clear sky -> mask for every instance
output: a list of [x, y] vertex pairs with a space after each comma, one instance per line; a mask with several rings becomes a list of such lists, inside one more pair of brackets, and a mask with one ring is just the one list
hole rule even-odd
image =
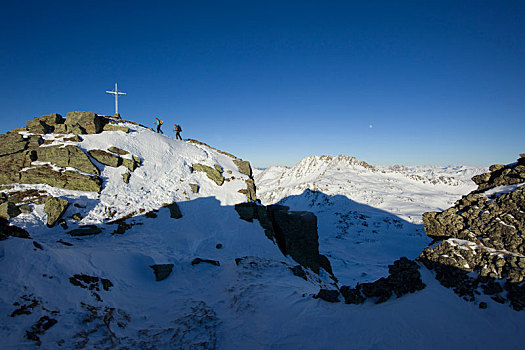
[[114, 114], [114, 97], [104, 92], [113, 89], [115, 81], [127, 95], [120, 98], [119, 109], [121, 116], [152, 127], [155, 115], [164, 120], [164, 131], [171, 136], [173, 123], [181, 123], [184, 137], [197, 139], [251, 161], [253, 166], [292, 165], [305, 156], [327, 154], [347, 154], [373, 164], [435, 165], [464, 165], [487, 166], [494, 163], [511, 163], [525, 150], [525, 1], [312, 1], [227, 1], [70, 1], [18, 1], [3, 1], [0, 13], [0, 133], [23, 126], [26, 120], [54, 112], [62, 114], [76, 110], [92, 111], [101, 114]]

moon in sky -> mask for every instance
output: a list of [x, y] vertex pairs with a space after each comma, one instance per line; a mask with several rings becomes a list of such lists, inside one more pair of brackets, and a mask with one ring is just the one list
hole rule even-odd
[[370, 129], [374, 127], [373, 126], [371, 123], [369, 126]]

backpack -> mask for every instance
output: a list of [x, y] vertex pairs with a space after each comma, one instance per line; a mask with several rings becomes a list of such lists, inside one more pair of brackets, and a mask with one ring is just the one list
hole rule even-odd
[[163, 121], [161, 120], [159, 120], [160, 125], [164, 124], [163, 123]]
[[177, 132], [181, 132], [182, 130], [181, 126], [179, 125], [177, 125], [176, 130]]

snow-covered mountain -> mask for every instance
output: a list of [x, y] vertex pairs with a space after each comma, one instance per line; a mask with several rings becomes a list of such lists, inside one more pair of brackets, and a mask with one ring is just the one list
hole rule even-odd
[[[69, 113], [65, 122], [56, 116], [28, 122], [28, 127], [0, 136], [0, 182], [0, 214], [9, 217], [0, 223], [0, 299], [0, 329], [2, 348], [89, 349], [95, 348], [136, 349], [415, 349], [519, 347], [525, 342], [524, 315], [493, 301], [486, 310], [463, 300], [436, 281], [433, 272], [421, 266], [416, 276], [427, 288], [377, 305], [374, 296], [358, 305], [327, 302], [320, 292], [373, 281], [393, 273], [388, 266], [403, 256], [414, 258], [430, 243], [419, 220], [423, 211], [441, 209], [473, 188], [464, 178], [479, 172], [475, 169], [403, 168], [373, 167], [349, 157], [310, 157], [293, 168], [273, 167], [252, 176], [248, 163], [197, 141], [178, 141], [131, 122], [109, 118], [92, 131]], [[257, 184], [257, 195], [266, 204], [280, 203], [302, 213], [288, 212], [284, 207], [253, 204], [253, 179]], [[330, 265], [316, 273], [311, 260], [321, 261], [324, 254]], [[94, 190], [84, 190], [77, 180], [95, 183]], [[59, 216], [50, 208], [54, 204], [63, 209]]]
[[313, 156], [304, 158], [293, 167], [273, 166], [262, 171], [257, 169], [255, 176], [258, 197], [264, 205], [276, 203], [287, 197], [301, 194], [304, 190], [319, 191], [329, 196], [338, 195], [344, 196], [356, 202], [387, 211], [415, 224], [422, 223], [422, 213], [429, 211], [447, 208], [463, 195], [477, 187], [471, 180], [472, 177], [486, 171], [486, 168], [480, 168], [461, 166], [452, 167], [424, 166], [411, 167], [403, 166], [372, 166], [353, 157], [340, 155], [338, 156]]

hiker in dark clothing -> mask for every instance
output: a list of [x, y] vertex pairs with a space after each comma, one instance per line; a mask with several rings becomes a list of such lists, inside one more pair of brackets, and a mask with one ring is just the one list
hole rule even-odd
[[182, 130], [181, 126], [176, 124], [174, 124], [174, 130], [176, 133], [176, 139], [178, 139], [182, 140], [182, 138], [180, 134], [180, 133]]
[[158, 119], [159, 118], [155, 118], [155, 124], [157, 127], [157, 133], [161, 133], [163, 134], [162, 130], [160, 129], [162, 124], [163, 124], [163, 121]]

